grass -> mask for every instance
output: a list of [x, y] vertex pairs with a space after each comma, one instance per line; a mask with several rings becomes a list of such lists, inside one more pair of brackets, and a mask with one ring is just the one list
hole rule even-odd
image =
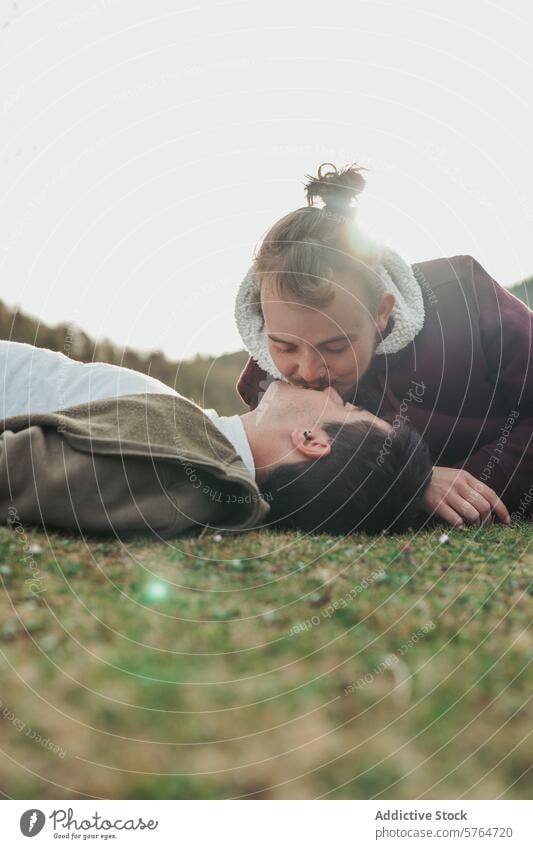
[[124, 543], [26, 530], [26, 538], [0, 528], [0, 789], [7, 798], [390, 798], [405, 799], [488, 798], [529, 799], [531, 767], [531, 578], [533, 525], [457, 531], [441, 542], [442, 529], [401, 537], [338, 539], [265, 532], [232, 538], [192, 537], [157, 543], [139, 539]]

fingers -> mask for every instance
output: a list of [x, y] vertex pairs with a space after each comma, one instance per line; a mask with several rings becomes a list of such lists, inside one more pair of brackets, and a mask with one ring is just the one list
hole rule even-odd
[[443, 501], [435, 511], [435, 515], [442, 519], [452, 526], [455, 527], [462, 527], [464, 523], [461, 515], [450, 506]]
[[492, 489], [482, 482], [470, 476], [471, 480], [470, 486], [477, 494], [482, 496], [490, 505], [491, 509], [502, 522], [509, 524], [511, 521], [510, 515], [504, 503], [503, 502]]
[[447, 498], [447, 503], [453, 510], [469, 524], [478, 524], [484, 520], [478, 509], [466, 498], [455, 491], [450, 491]]
[[432, 515], [441, 519], [454, 527], [461, 527], [463, 524], [463, 520], [460, 514], [455, 510], [445, 501], [441, 500], [442, 501], [436, 501], [427, 505], [428, 512]]
[[511, 518], [509, 513], [505, 505], [497, 495], [494, 503], [491, 505], [494, 512], [499, 519], [503, 522], [507, 524], [511, 524]]
[[450, 490], [447, 499], [448, 504], [468, 523], [485, 525], [492, 524], [496, 515], [502, 522], [509, 523], [510, 517], [506, 507], [493, 490], [470, 475], [470, 480], [462, 482], [455, 491]]
[[506, 507], [494, 491], [489, 487], [464, 470], [457, 470], [435, 467], [433, 471], [433, 476], [425, 496], [425, 511], [437, 516], [455, 527], [460, 527], [463, 523], [487, 525], [491, 524], [496, 517], [506, 524], [510, 523], [510, 517]]
[[462, 514], [470, 521], [479, 522], [484, 525], [489, 524], [493, 522], [493, 515], [491, 503], [478, 492], [468, 486], [462, 490], [461, 494], [463, 498], [469, 505], [469, 515]]

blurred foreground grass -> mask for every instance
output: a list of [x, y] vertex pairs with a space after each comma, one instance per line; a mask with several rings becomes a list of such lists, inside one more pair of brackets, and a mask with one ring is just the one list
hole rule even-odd
[[9, 529], [0, 529], [0, 791], [11, 798], [505, 798], [531, 797], [531, 661], [533, 654], [531, 578], [533, 526], [455, 531], [443, 542], [439, 529], [408, 537], [337, 539], [266, 532], [216, 540], [213, 535], [155, 543], [140, 539], [125, 543], [27, 531], [26, 544]]

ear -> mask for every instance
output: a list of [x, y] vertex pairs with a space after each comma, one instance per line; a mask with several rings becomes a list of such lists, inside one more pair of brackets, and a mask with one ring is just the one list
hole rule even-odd
[[[317, 459], [329, 455], [331, 451], [331, 443], [327, 433], [320, 428], [316, 428], [312, 430], [298, 429], [294, 429], [291, 434], [291, 439], [294, 449], [308, 459]], [[304, 438], [307, 432], [308, 438]]]
[[396, 301], [395, 296], [391, 293], [383, 293], [378, 304], [375, 321], [380, 332], [384, 332], [386, 328], [391, 313]]

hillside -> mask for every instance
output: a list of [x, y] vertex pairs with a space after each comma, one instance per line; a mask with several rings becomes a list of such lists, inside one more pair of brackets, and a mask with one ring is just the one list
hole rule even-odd
[[509, 288], [509, 291], [528, 305], [530, 309], [533, 309], [533, 277], [531, 277]]

